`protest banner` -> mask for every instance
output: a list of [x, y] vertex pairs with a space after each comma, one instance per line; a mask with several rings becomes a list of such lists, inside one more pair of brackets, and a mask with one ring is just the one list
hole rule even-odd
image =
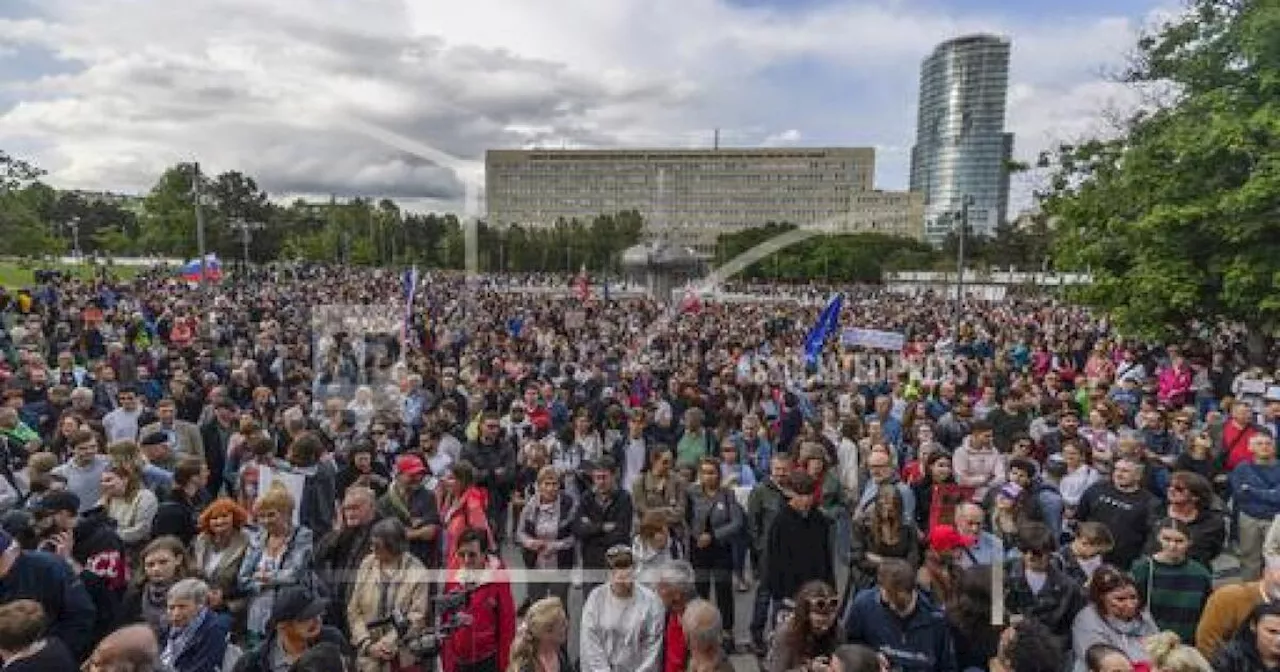
[[906, 340], [903, 333], [850, 327], [843, 330], [841, 337], [841, 344], [846, 347], [861, 347], [878, 350], [899, 351], [903, 350]]

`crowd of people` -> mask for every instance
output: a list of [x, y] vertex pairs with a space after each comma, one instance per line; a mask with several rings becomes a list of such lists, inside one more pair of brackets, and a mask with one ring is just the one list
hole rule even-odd
[[[753, 653], [764, 670], [1236, 671], [1280, 669], [1280, 466], [1276, 459], [1280, 388], [1271, 388], [1277, 353], [1233, 325], [1205, 325], [1182, 342], [1155, 344], [1124, 338], [1098, 316], [1047, 297], [967, 302], [954, 332], [952, 302], [933, 295], [902, 297], [871, 288], [748, 288], [775, 301], [673, 305], [580, 292], [511, 293], [510, 287], [573, 281], [425, 274], [407, 302], [402, 277], [390, 271], [302, 265], [259, 270], [218, 284], [195, 285], [153, 273], [128, 282], [58, 278], [0, 295], [0, 654], [6, 671], [164, 669], [180, 672], [317, 670], [491, 672], [724, 670], [731, 654]], [[822, 305], [809, 299], [836, 289], [846, 296], [839, 324], [896, 332], [906, 341], [901, 351], [872, 352], [832, 339], [812, 358], [805, 341]], [[736, 624], [734, 602], [740, 592], [753, 597], [750, 623]]]

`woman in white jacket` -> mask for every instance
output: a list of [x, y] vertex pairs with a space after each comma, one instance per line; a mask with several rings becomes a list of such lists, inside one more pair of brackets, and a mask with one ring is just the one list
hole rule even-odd
[[1101, 474], [1091, 465], [1091, 452], [1087, 445], [1073, 440], [1063, 442], [1062, 449], [1062, 455], [1066, 468], [1066, 472], [1059, 483], [1059, 490], [1068, 511], [1073, 511], [1086, 490], [1101, 479]]

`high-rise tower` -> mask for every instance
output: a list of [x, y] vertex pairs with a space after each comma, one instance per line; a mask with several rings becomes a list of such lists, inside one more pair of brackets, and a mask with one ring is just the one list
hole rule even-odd
[[1009, 187], [1008, 163], [1012, 155], [1013, 135], [1004, 131], [1011, 43], [1006, 38], [989, 35], [970, 35], [943, 42], [921, 65], [916, 142], [912, 150], [910, 189], [925, 196], [925, 238], [938, 245], [954, 228], [965, 196], [973, 198], [969, 211], [970, 230], [977, 234], [990, 234], [1006, 217]]

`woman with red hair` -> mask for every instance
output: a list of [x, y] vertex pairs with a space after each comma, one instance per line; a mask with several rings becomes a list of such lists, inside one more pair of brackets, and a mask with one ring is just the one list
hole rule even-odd
[[237, 595], [237, 576], [249, 542], [248, 535], [244, 529], [249, 519], [247, 511], [231, 499], [223, 497], [213, 502], [199, 515], [198, 524], [199, 535], [192, 541], [192, 560], [195, 573], [206, 581], [210, 588], [207, 606], [216, 611], [224, 611], [232, 616], [234, 624], [233, 631], [242, 631], [245, 623], [247, 600]]

